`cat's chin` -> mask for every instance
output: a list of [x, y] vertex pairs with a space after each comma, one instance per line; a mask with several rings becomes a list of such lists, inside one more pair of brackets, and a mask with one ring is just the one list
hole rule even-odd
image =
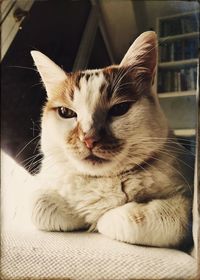
[[74, 168], [80, 173], [92, 176], [102, 176], [109, 175], [112, 173], [113, 167], [113, 163], [111, 160], [105, 159], [92, 155], [91, 155], [81, 159], [71, 158], [71, 162]]
[[100, 165], [110, 162], [110, 160], [105, 159], [92, 154], [83, 159], [83, 161], [89, 164], [96, 165]]

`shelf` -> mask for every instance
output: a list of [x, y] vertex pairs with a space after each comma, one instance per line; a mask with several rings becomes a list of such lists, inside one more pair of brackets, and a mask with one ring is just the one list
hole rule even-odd
[[[182, 41], [194, 42], [195, 47], [200, 34], [196, 22], [193, 25], [193, 18], [199, 18], [199, 10], [195, 10], [193, 11], [172, 15], [171, 16], [159, 17], [157, 20], [157, 30], [160, 49], [159, 50], [165, 60], [160, 60], [157, 68], [161, 75], [161, 80], [156, 82], [158, 87], [158, 82], [163, 83], [163, 79], [167, 83], [168, 79], [171, 84], [179, 83], [179, 75], [174, 74], [182, 70], [184, 71], [180, 73], [187, 77], [187, 88], [194, 88], [192, 81], [196, 72], [193, 68], [198, 68], [199, 61], [195, 51], [193, 56], [191, 53], [191, 49], [186, 49], [186, 45], [182, 45]], [[194, 137], [196, 134], [195, 123], [196, 125], [196, 103], [197, 89], [180, 91], [175, 91], [174, 87], [170, 86], [167, 90], [174, 90], [173, 92], [159, 92], [158, 96], [160, 104], [169, 122], [170, 127], [174, 129], [174, 134], [178, 137]], [[182, 60], [170, 60], [170, 59], [177, 58], [176, 53], [181, 51], [179, 58], [183, 57]], [[186, 28], [191, 21], [193, 29]], [[190, 32], [181, 33], [182, 29]], [[174, 53], [174, 57], [171, 55], [170, 51]], [[166, 71], [166, 79], [163, 75]], [[174, 44], [178, 41], [181, 44]], [[192, 85], [188, 86], [191, 80]], [[169, 56], [169, 60], [167, 60], [168, 55]], [[175, 27], [177, 22], [177, 28]], [[162, 34], [162, 37], [158, 36]], [[194, 58], [188, 58], [194, 56]], [[181, 50], [177, 49], [180, 47]], [[163, 49], [161, 49], [163, 44]], [[163, 86], [163, 91], [165, 87]]]
[[170, 42], [183, 39], [198, 37], [197, 38], [199, 37], [199, 32], [193, 32], [191, 33], [187, 33], [176, 35], [168, 36], [164, 37], [160, 37], [159, 39], [159, 43], [160, 42], [162, 43], [167, 42], [165, 43]]
[[158, 93], [159, 98], [167, 98], [176, 97], [191, 96], [196, 96], [196, 90], [192, 90], [190, 91], [186, 91], [174, 92], [170, 92]]
[[185, 66], [190, 66], [197, 65], [198, 63], [198, 59], [194, 58], [195, 59], [181, 60], [177, 61], [161, 62], [158, 64], [158, 67], [162, 69], [163, 68], [177, 68]]
[[195, 136], [196, 132], [195, 134], [195, 129], [174, 129], [174, 132], [176, 136], [189, 136], [187, 137], [191, 136]]

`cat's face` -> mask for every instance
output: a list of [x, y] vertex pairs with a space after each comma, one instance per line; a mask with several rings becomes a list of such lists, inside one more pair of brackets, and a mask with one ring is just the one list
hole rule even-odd
[[[160, 146], [160, 142], [156, 145], [152, 143], [151, 138], [160, 137], [165, 138], [167, 134], [167, 126], [166, 121], [161, 111], [156, 97], [152, 92], [152, 82], [156, 61], [156, 55], [152, 45], [155, 43], [155, 34], [152, 32], [147, 32], [146, 36], [142, 35], [145, 40], [139, 41], [140, 47], [136, 44], [131, 47], [119, 66], [111, 66], [103, 69], [82, 71], [74, 73], [67, 74], [45, 56], [37, 52], [33, 52], [33, 57], [46, 87], [48, 95], [48, 100], [43, 111], [42, 126], [42, 149], [46, 156], [53, 156], [62, 158], [63, 162], [68, 161], [78, 170], [86, 174], [95, 175], [107, 175], [127, 169], [139, 164], [145, 160], [155, 152]], [[138, 47], [140, 51], [142, 59], [139, 60], [139, 54]], [[134, 55], [132, 47], [137, 51]], [[149, 41], [152, 41], [151, 46]]]

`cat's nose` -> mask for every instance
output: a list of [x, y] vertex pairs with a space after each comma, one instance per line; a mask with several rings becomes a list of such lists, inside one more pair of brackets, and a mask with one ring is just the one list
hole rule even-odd
[[87, 147], [88, 149], [92, 149], [97, 141], [98, 139], [94, 137], [90, 136], [92, 137], [84, 137], [83, 141]]

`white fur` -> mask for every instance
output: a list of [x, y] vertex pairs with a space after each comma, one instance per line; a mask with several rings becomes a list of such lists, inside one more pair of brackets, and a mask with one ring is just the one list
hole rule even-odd
[[[157, 246], [173, 246], [178, 245], [187, 233], [190, 200], [181, 195], [187, 188], [175, 166], [175, 158], [158, 151], [163, 148], [169, 132], [167, 122], [156, 99], [154, 103], [145, 97], [140, 99], [125, 115], [113, 118], [109, 124], [114, 136], [124, 142], [123, 149], [118, 153], [109, 154], [100, 149], [94, 150], [95, 155], [107, 157], [110, 161], [100, 165], [89, 163], [84, 160], [90, 153], [81, 138], [76, 140], [76, 148], [67, 142], [67, 138], [79, 122], [84, 133], [89, 132], [94, 123], [94, 113], [101, 100], [99, 92], [102, 83], [107, 81], [99, 69], [99, 75], [90, 77], [88, 81], [83, 77], [80, 81], [80, 90], [75, 88], [72, 108], [77, 114], [77, 119], [61, 119], [55, 110], [45, 111], [42, 120], [42, 133], [41, 144], [44, 155], [41, 172], [36, 176], [39, 183], [32, 202], [33, 207], [32, 214], [34, 224], [41, 230], [62, 230], [67, 231], [82, 228], [96, 229], [100, 232], [112, 238], [126, 242]], [[53, 72], [62, 76], [54, 83], [58, 84], [64, 77], [62, 71], [49, 62], [42, 54], [33, 55], [35, 61], [47, 89], [51, 91], [48, 84]], [[133, 172], [130, 170], [144, 162], [155, 153], [159, 153], [157, 161]], [[144, 194], [154, 199], [149, 202], [136, 202], [139, 196]], [[148, 37], [148, 45], [151, 41], [146, 33], [138, 43], [146, 44], [145, 37]], [[51, 69], [49, 78], [46, 70], [49, 65]], [[155, 38], [150, 31], [150, 36], [155, 44]], [[97, 70], [91, 70], [86, 73], [94, 74]], [[127, 55], [122, 64], [131, 56]], [[138, 52], [139, 48], [136, 42], [135, 46]], [[159, 141], [154, 141], [155, 137], [159, 137]]]
[[99, 99], [99, 89], [104, 81], [105, 79], [102, 73], [101, 74], [100, 72], [98, 77], [92, 77], [86, 82], [84, 78], [81, 78], [80, 82], [81, 92], [79, 90], [75, 90], [74, 96], [74, 100], [73, 102], [74, 108], [78, 115], [77, 121], [79, 121], [83, 130], [84, 133], [87, 133], [89, 131], [93, 124], [92, 116], [94, 112], [94, 108], [97, 106]]
[[[134, 244], [149, 245], [151, 246], [166, 247], [176, 246], [185, 233], [183, 225], [187, 219], [187, 208], [189, 205], [188, 201], [180, 196], [176, 196], [174, 197], [163, 201], [159, 200], [155, 200], [149, 203], [149, 205], [131, 202], [106, 212], [99, 220], [97, 226], [99, 232], [106, 235], [111, 238]], [[179, 205], [181, 204], [188, 205], [182, 210]]]

